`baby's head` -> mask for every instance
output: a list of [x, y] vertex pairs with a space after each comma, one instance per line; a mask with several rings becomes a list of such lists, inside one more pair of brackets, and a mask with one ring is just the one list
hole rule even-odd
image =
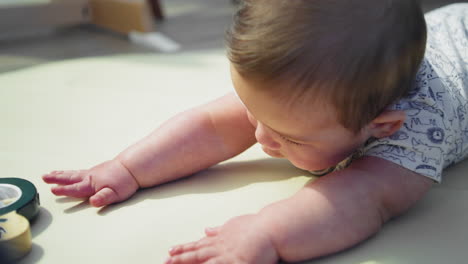
[[[384, 137], [398, 130], [404, 119], [404, 113], [386, 111], [386, 108], [409, 91], [425, 51], [426, 31], [424, 16], [417, 2], [412, 0], [245, 0], [234, 17], [234, 22], [227, 35], [228, 56], [231, 61], [233, 80], [237, 92], [251, 114], [252, 122], [257, 124], [257, 139], [272, 156], [284, 156], [294, 162], [290, 155], [298, 151], [287, 151], [285, 144], [277, 148], [262, 141], [262, 127], [272, 130], [265, 134], [278, 145], [289, 142], [287, 135], [294, 134], [308, 140], [313, 138], [322, 144], [326, 135], [314, 137], [318, 130], [326, 130], [326, 122], [333, 122], [332, 131], [339, 131], [346, 142], [334, 140], [330, 143], [345, 145], [344, 147], [323, 146], [332, 149], [329, 157], [324, 157], [322, 162], [299, 167], [313, 170], [339, 161], [371, 136]], [[275, 126], [289, 122], [290, 129], [298, 122], [306, 123], [295, 131]], [[307, 132], [311, 137], [304, 138]]]

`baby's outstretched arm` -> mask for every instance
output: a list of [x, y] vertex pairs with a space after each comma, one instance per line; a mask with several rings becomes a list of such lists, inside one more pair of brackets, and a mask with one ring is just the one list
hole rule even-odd
[[169, 120], [149, 135], [125, 150], [112, 160], [100, 164], [88, 170], [74, 171], [56, 171], [42, 176], [45, 182], [59, 184], [51, 189], [55, 194], [76, 197], [90, 197], [90, 203], [94, 206], [102, 206], [127, 199], [140, 187], [150, 187], [186, 176], [230, 158], [242, 152], [255, 143], [254, 128], [248, 120], [245, 108], [233, 92], [214, 101], [179, 114]]
[[[280, 256], [284, 259], [290, 261], [298, 261], [337, 252], [357, 244], [378, 232], [384, 223], [390, 219], [403, 213], [417, 202], [432, 186], [433, 181], [426, 177], [419, 175], [396, 164], [376, 157], [366, 156], [354, 162], [349, 168], [326, 176], [310, 183], [290, 199], [273, 205], [264, 209], [260, 214], [265, 219], [271, 219], [268, 224], [272, 226], [271, 231], [271, 236]], [[275, 215], [281, 215], [279, 219], [271, 218]]]
[[373, 157], [365, 157], [356, 161], [348, 168], [322, 177], [308, 184], [291, 198], [269, 205], [257, 214], [238, 217], [231, 220], [219, 228], [206, 230], [206, 237], [199, 241], [174, 247], [170, 252], [171, 257], [166, 263], [176, 264], [195, 263], [243, 263], [268, 264], [275, 263], [280, 258], [289, 262], [296, 262], [333, 253], [355, 245], [376, 233], [387, 220], [402, 213], [414, 204], [425, 194], [432, 184], [432, 180], [414, 173], [388, 161]]

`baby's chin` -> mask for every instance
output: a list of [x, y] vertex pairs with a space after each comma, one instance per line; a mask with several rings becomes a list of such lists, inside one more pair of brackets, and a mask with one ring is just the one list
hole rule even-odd
[[331, 167], [335, 166], [337, 164], [332, 161], [324, 162], [323, 161], [318, 164], [313, 164], [309, 161], [310, 162], [298, 162], [297, 160], [291, 159], [290, 158], [283, 155], [280, 151], [271, 149], [264, 146], [262, 146], [262, 150], [267, 154], [272, 157], [277, 158], [285, 158], [289, 160], [294, 166], [300, 169], [308, 171], [323, 171], [327, 170]]
[[331, 167], [335, 166], [335, 164], [331, 163], [323, 162], [319, 163], [305, 162], [300, 162], [296, 160], [287, 159], [297, 168], [307, 171], [314, 172], [328, 171]]
[[283, 156], [279, 151], [270, 149], [264, 146], [262, 146], [262, 150], [267, 154], [272, 157], [277, 158], [284, 158], [284, 154]]

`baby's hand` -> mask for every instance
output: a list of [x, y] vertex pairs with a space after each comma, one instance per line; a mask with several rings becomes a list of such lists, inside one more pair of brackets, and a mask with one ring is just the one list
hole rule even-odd
[[269, 237], [268, 233], [263, 225], [257, 220], [255, 215], [247, 215], [234, 218], [221, 227], [219, 227], [205, 230], [206, 237], [198, 241], [174, 247], [169, 251], [170, 257], [164, 264], [191, 264], [204, 263], [208, 264], [215, 263], [256, 264], [272, 264], [278, 262], [278, 256], [274, 246]]
[[99, 207], [125, 200], [134, 194], [139, 187], [138, 183], [130, 173], [119, 161], [114, 159], [98, 165], [88, 170], [70, 171], [54, 171], [48, 174], [41, 176], [46, 183], [55, 184], [59, 185], [52, 187], [52, 191], [55, 195], [82, 198], [89, 198], [89, 201], [92, 206]]

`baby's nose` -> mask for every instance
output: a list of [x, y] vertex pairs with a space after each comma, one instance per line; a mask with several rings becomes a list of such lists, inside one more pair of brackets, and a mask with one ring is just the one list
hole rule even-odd
[[262, 145], [270, 149], [277, 150], [281, 148], [281, 143], [276, 140], [272, 134], [272, 132], [268, 131], [266, 127], [262, 124], [258, 122], [257, 127], [255, 132], [255, 136], [258, 142]]

